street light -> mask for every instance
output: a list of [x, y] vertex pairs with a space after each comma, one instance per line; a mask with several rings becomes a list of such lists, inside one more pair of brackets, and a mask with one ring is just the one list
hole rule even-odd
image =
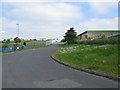
[[19, 24], [15, 24], [17, 25], [17, 37], [19, 37]]
[[[19, 40], [19, 24], [15, 24], [17, 25], [17, 38], [16, 36], [17, 41]], [[19, 50], [20, 42], [17, 42], [16, 43], [18, 51]]]

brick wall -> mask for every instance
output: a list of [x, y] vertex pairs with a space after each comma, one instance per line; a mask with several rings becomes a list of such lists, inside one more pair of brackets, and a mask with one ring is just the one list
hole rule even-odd
[[84, 40], [88, 39], [91, 38], [89, 39], [101, 38], [106, 37], [104, 38], [110, 37], [119, 33], [86, 33], [86, 34], [81, 36], [81, 39]]

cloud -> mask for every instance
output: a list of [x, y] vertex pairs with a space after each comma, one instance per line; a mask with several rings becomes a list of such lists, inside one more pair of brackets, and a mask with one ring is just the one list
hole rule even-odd
[[99, 1], [104, 2], [119, 2], [119, 0], [2, 0], [2, 2], [101, 2]]
[[2, 30], [0, 30], [0, 40], [4, 39], [2, 38], [4, 33], [6, 32]]
[[2, 2], [58, 2], [60, 0], [2, 0]]
[[[17, 31], [16, 23], [19, 23], [20, 27], [20, 36], [23, 38], [62, 38], [64, 34], [65, 33], [67, 28], [69, 28], [74, 22], [75, 24], [77, 19], [78, 20], [82, 19], [84, 15], [83, 14], [81, 8], [82, 7], [80, 7], [65, 3], [15, 3], [10, 3], [10, 5], [14, 6], [14, 8], [6, 12], [5, 11], [5, 15], [10, 18], [7, 18], [3, 17], [3, 28], [7, 28], [10, 30], [6, 30], [6, 33], [10, 35], [8, 36], [15, 37], [16, 35], [16, 29]], [[10, 19], [11, 17], [20, 18], [24, 19], [23, 20], [18, 22], [18, 20], [16, 19], [12, 20]]]
[[[94, 18], [84, 22], [81, 22], [79, 27], [75, 27], [79, 30], [78, 32], [82, 32], [88, 30], [118, 30], [118, 18], [116, 17], [114, 18], [108, 19], [104, 19]], [[78, 29], [78, 28], [79, 28], [80, 29]]]
[[[72, 25], [78, 25], [78, 24], [81, 20], [81, 19], [85, 18], [81, 6], [76, 6], [75, 4], [63, 3], [52, 2], [40, 3], [22, 3], [10, 2], [12, 3], [7, 3], [7, 6], [11, 5], [13, 7], [8, 10], [4, 11], [5, 12], [4, 15], [8, 17], [2, 17], [3, 25], [3, 30], [5, 30], [4, 38], [8, 38], [15, 37], [17, 33], [17, 28], [16, 23], [19, 23], [20, 27], [19, 29], [20, 33], [20, 37], [26, 39], [35, 38], [39, 39], [40, 38], [59, 38], [59, 39], [63, 38], [64, 35], [67, 30], [68, 29], [72, 26], [75, 27]], [[107, 19], [100, 19], [99, 17], [97, 18], [90, 19], [80, 23], [80, 27], [76, 26], [75, 29], [78, 33], [88, 29], [113, 29], [117, 27], [117, 18]], [[102, 12], [100, 13], [103, 13], [108, 12], [106, 11]], [[99, 5], [99, 8], [101, 8], [101, 4]], [[96, 5], [96, 9], [98, 8]], [[14, 18], [14, 19], [11, 18], [15, 17]], [[5, 7], [4, 9], [6, 9]], [[19, 20], [20, 18], [20, 22]], [[95, 8], [95, 5], [94, 6]], [[111, 6], [112, 8], [112, 5]], [[108, 11], [108, 8], [107, 9]]]
[[0, 33], [5, 33], [5, 31], [1, 30], [0, 29]]
[[10, 20], [4, 17], [1, 17], [0, 19], [2, 22], [1, 27], [0, 28], [4, 28], [2, 29], [7, 28], [16, 28], [16, 24], [17, 22]]
[[80, 7], [79, 8], [76, 6], [71, 5], [63, 3], [53, 3], [45, 4], [47, 3], [43, 4], [44, 3], [40, 4], [35, 4], [28, 6], [30, 5], [24, 6], [26, 5], [21, 6], [17, 6], [16, 8], [12, 10], [7, 13], [8, 16], [12, 16], [21, 17], [28, 20], [33, 20], [37, 22], [48, 23], [57, 22], [57, 23], [59, 22], [64, 23], [69, 22], [75, 19], [79, 19], [83, 17], [83, 14]]
[[105, 14], [109, 12], [112, 8], [117, 8], [118, 6], [118, 2], [88, 2], [89, 6], [90, 4], [91, 10], [91, 11], [95, 13], [96, 14]]
[[2, 17], [0, 17], [0, 28], [2, 28]]

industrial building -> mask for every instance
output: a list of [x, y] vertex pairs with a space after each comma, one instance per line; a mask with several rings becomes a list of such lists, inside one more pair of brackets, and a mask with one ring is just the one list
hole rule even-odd
[[120, 31], [116, 30], [107, 30], [105, 31], [86, 31], [78, 35], [79, 36], [81, 40], [93, 39], [100, 38], [106, 38], [120, 35]]

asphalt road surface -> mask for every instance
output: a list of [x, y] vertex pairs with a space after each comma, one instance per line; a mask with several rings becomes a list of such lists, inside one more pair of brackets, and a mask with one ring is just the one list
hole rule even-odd
[[26, 50], [8, 54], [4, 54], [2, 58], [2, 79], [2, 88], [118, 88], [118, 82], [108, 79], [103, 77], [97, 76], [83, 72], [72, 69], [60, 64], [56, 62], [50, 58], [50, 55], [56, 51], [60, 46], [56, 44], [45, 48], [36, 49], [30, 50]]

